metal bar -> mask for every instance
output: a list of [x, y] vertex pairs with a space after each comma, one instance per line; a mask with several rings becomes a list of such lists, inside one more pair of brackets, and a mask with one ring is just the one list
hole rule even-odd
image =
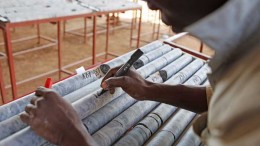
[[66, 20], [64, 20], [63, 23], [63, 34], [65, 37], [66, 31]]
[[[27, 53], [34, 51], [35, 51], [46, 48], [56, 45], [56, 40], [54, 40], [50, 38], [44, 36], [40, 36], [38, 37], [48, 41], [53, 42], [53, 43], [48, 44], [41, 46], [33, 48], [28, 49], [21, 51], [20, 51], [13, 53], [13, 56], [15, 56]], [[11, 42], [14, 43], [14, 42], [17, 43], [23, 41], [29, 40], [37, 38], [37, 36], [31, 36], [33, 37], [28, 37], [20, 39], [13, 41]], [[3, 53], [0, 53], [1, 56], [2, 54], [5, 58], [7, 56]]]
[[156, 24], [157, 16], [156, 18], [158, 11], [153, 12], [155, 13], [154, 18], [154, 19], [153, 23], [154, 21], [153, 26], [153, 31], [152, 36], [154, 39], [154, 35], [156, 31], [155, 32]]
[[57, 40], [46, 36], [42, 36], [42, 34], [40, 37], [45, 40], [52, 42], [55, 42], [56, 44]]
[[[78, 32], [66, 31], [66, 33], [77, 36], [84, 37], [85, 37], [84, 33]], [[88, 35], [88, 34], [87, 33], [87, 35]]]
[[200, 47], [199, 52], [202, 53], [203, 49], [203, 42], [201, 40], [200, 45]]
[[[34, 39], [38, 37], [35, 35], [33, 36], [25, 37], [18, 39], [12, 40], [11, 43], [16, 43], [24, 41]], [[4, 45], [5, 44], [3, 41], [1, 44], [0, 42], [0, 46]]]
[[[65, 69], [76, 65], [87, 61], [92, 60], [93, 57], [88, 57], [86, 58], [85, 58], [76, 62], [74, 62], [70, 64], [63, 66], [62, 69], [63, 71]], [[99, 57], [105, 55], [105, 52], [101, 52], [103, 53], [96, 54], [96, 57]]]
[[75, 32], [75, 31], [84, 29], [84, 27], [80, 27], [78, 28], [65, 29], [67, 30], [63, 33], [66, 33]]
[[[66, 32], [64, 33], [71, 33], [77, 31], [75, 30], [80, 30], [85, 28], [83, 27], [84, 28], [80, 27], [78, 28], [76, 28], [66, 29]], [[99, 32], [100, 31], [104, 32], [104, 31], [106, 28], [106, 23], [104, 24], [105, 26], [103, 26], [103, 24], [98, 25], [97, 23], [97, 28], [104, 28], [104, 30], [97, 30], [97, 35]], [[123, 22], [123, 25], [125, 27], [131, 24], [127, 22]], [[113, 29], [117, 30], [115, 29], [120, 28], [122, 27], [122, 25], [120, 26], [116, 26], [116, 27], [111, 29], [111, 30]]]
[[111, 52], [107, 52], [108, 55], [116, 57], [121, 56], [119, 55]]
[[184, 33], [179, 33], [165, 40], [165, 42], [171, 42], [176, 41], [176, 40], [185, 36], [188, 35], [188, 32], [182, 32]]
[[106, 38], [106, 44], [105, 51], [106, 55], [105, 53], [105, 58], [106, 60], [108, 56], [108, 52], [109, 38], [110, 24], [110, 17], [108, 13], [107, 18], [107, 25]]
[[160, 21], [161, 17], [161, 13], [162, 12], [158, 11], [158, 16], [159, 18], [157, 19], [158, 21], [157, 29], [156, 36], [157, 41], [159, 38], [160, 29], [161, 23]]
[[84, 20], [84, 40], [86, 44], [87, 42], [87, 17], [85, 17]]
[[[36, 35], [32, 36], [31, 36], [20, 38], [21, 39], [12, 40], [11, 42], [12, 44], [21, 42], [31, 40], [37, 38], [38, 38], [38, 36]], [[52, 42], [56, 42], [57, 41], [53, 39], [46, 36], [44, 36], [40, 35], [39, 37], [41, 38], [48, 41]], [[4, 42], [2, 43], [0, 43], [0, 46], [6, 44]]]
[[131, 23], [130, 34], [130, 47], [132, 47], [133, 35], [133, 27], [134, 23], [133, 25], [134, 21], [132, 17]]
[[174, 47], [180, 48], [181, 50], [185, 52], [201, 59], [206, 60], [210, 59], [211, 57], [207, 55], [201, 53], [190, 49], [186, 47], [172, 42], [164, 41], [165, 44], [168, 44]]
[[55, 44], [57, 43], [52, 43], [48, 44], [41, 46], [29, 49], [26, 50], [13, 53], [13, 56], [16, 56], [27, 53], [39, 50], [53, 46], [57, 45]]
[[140, 36], [141, 30], [142, 16], [142, 9], [140, 9], [139, 23], [138, 32], [138, 33], [137, 40], [138, 38], [137, 43], [137, 48], [141, 47], [140, 46]]
[[[84, 33], [76, 32], [74, 31], [77, 30], [81, 29], [83, 28], [75, 28], [77, 29], [72, 29], [66, 30], [66, 34], [67, 33], [78, 36], [85, 37], [85, 34]], [[129, 24], [127, 23], [119, 26], [112, 26], [114, 27], [110, 29], [110, 31], [113, 30], [113, 31], [115, 30], [129, 26]], [[96, 33], [99, 34], [103, 33], [107, 30], [105, 29], [103, 30], [97, 30]], [[91, 33], [87, 33], [87, 36], [91, 36], [93, 35], [92, 31]], [[99, 25], [95, 26], [98, 28], [98, 27], [105, 28], [108, 26], [104, 27], [103, 27]], [[85, 28], [83, 27], [84, 30]], [[104, 14], [106, 14], [105, 12]], [[107, 23], [106, 24], [107, 26]]]
[[3, 75], [2, 73], [3, 69], [2, 71], [1, 59], [0, 62], [0, 83], [1, 97], [3, 105], [5, 102], [6, 93], [5, 89]]
[[[149, 43], [151, 42], [149, 41], [148, 41], [140, 39], [140, 42], [143, 42], [148, 44]], [[133, 40], [138, 40], [135, 38], [133, 38]]]
[[[85, 28], [83, 27], [78, 27], [80, 28], [76, 28], [66, 29], [66, 32], [65, 33], [75, 32], [76, 30], [80, 30]], [[106, 29], [106, 23], [105, 25], [104, 23], [105, 26], [102, 26], [104, 24], [99, 25], [97, 24], [96, 28], [97, 27], [98, 28], [102, 28]], [[87, 27], [91, 27], [93, 26], [89, 26]], [[87, 18], [87, 17], [86, 16], [86, 18]]]
[[86, 17], [96, 15], [96, 13], [87, 13], [89, 14], [84, 14], [74, 15], [61, 17], [45, 18], [47, 19], [34, 20], [19, 22], [9, 23], [9, 24], [11, 28], [25, 26], [36, 24], [43, 23], [55, 22], [60, 21], [71, 19], [76, 18]]
[[92, 64], [95, 64], [96, 62], [96, 16], [93, 16], [93, 37], [92, 52], [92, 58], [93, 56], [92, 60]]
[[[132, 18], [134, 18], [133, 22], [134, 20], [134, 26], [137, 26], [136, 25], [136, 20], [137, 16], [136, 18], [137, 14], [137, 11], [132, 11]], [[136, 27], [134, 27], [134, 28], [135, 28]]]
[[17, 89], [16, 82], [15, 71], [13, 55], [11, 39], [11, 35], [9, 23], [7, 23], [3, 32], [4, 32], [4, 37], [5, 45], [7, 56], [8, 63], [9, 67], [9, 71], [11, 79], [12, 91], [13, 100], [14, 99], [18, 98], [17, 97]]
[[61, 21], [58, 21], [57, 24], [57, 33], [58, 39], [57, 37], [58, 42], [57, 46], [58, 44], [58, 63], [59, 75], [59, 79], [61, 79], [61, 75], [62, 63], [61, 44], [62, 39], [61, 32]]
[[[28, 82], [32, 81], [39, 78], [47, 76], [51, 74], [53, 74], [59, 71], [60, 70], [57, 69], [50, 71], [36, 76], [29, 78], [26, 79], [18, 82], [17, 81], [16, 85], [21, 85]], [[9, 88], [12, 86], [8, 85], [4, 88]]]
[[[113, 28], [116, 26], [116, 15], [115, 14], [117, 13], [113, 13], [112, 19], [113, 17], [112, 21], [113, 19], [113, 26], [112, 24]], [[114, 33], [114, 28], [112, 31], [113, 35]]]
[[75, 73], [66, 69], [61, 69], [62, 72], [68, 74], [69, 75], [73, 75]]
[[135, 12], [134, 21], [134, 29], [136, 29], [137, 19], [137, 15], [138, 11], [136, 10], [132, 10]]
[[[140, 36], [150, 35], [150, 34], [154, 35], [154, 33], [148, 32], [144, 33], [141, 33]], [[149, 43], [151, 42], [146, 40], [140, 39], [140, 40], [142, 42]], [[137, 36], [134, 36], [132, 40], [137, 40]], [[163, 33], [158, 33], [161, 34]]]
[[36, 43], [40, 44], [41, 37], [40, 34], [40, 24], [37, 24], [37, 34], [38, 42]]

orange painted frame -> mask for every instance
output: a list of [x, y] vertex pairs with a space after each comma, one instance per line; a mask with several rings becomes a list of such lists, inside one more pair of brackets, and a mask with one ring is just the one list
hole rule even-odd
[[182, 51], [194, 56], [201, 59], [205, 60], [205, 61], [210, 59], [211, 57], [200, 52], [198, 52], [186, 47], [173, 42], [174, 41], [178, 39], [187, 35], [189, 34], [185, 32], [183, 33], [177, 34], [171, 37], [164, 41], [164, 43], [170, 45], [170, 46], [178, 48], [182, 50]]
[[[32, 78], [33, 79], [39, 78], [39, 77], [51, 74], [52, 73], [59, 72], [59, 76], [61, 79], [61, 71], [62, 73], [61, 64], [61, 58], [62, 60], [61, 51], [61, 26], [60, 22], [65, 20], [82, 17], [95, 17], [95, 13], [87, 13], [89, 14], [85, 14], [70, 16], [51, 18], [47, 19], [35, 20], [20, 22], [11, 23], [9, 22], [0, 22], [0, 27], [2, 28], [4, 36], [4, 39], [7, 56], [11, 81], [11, 83], [13, 99], [17, 99], [18, 98], [17, 91], [17, 86], [15, 72], [13, 54], [11, 39], [11, 28], [12, 28], [29, 25], [45, 23], [53, 22], [57, 22], [58, 23], [57, 28], [58, 38], [57, 36], [58, 56], [58, 63], [59, 69], [54, 71], [49, 72]], [[94, 65], [95, 61], [95, 50], [96, 45], [93, 44], [92, 51], [93, 51], [92, 62]], [[93, 32], [94, 35], [95, 33], [96, 22], [93, 22]], [[93, 34], [93, 42], [96, 42], [96, 38]], [[24, 82], [22, 81], [19, 83], [21, 84], [28, 81], [29, 80], [24, 80]], [[95, 19], [92, 20], [95, 21]], [[5, 86], [4, 89], [5, 91]]]

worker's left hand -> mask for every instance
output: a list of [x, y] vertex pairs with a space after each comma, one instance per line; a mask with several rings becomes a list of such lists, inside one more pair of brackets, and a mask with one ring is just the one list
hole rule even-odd
[[31, 104], [28, 104], [25, 109], [25, 112], [20, 115], [21, 120], [29, 125], [36, 133], [52, 143], [60, 145], [67, 145], [71, 144], [80, 145], [85, 145], [88, 141], [85, 139], [89, 139], [89, 142], [94, 142], [84, 126], [81, 121], [76, 112], [70, 104], [61, 97], [55, 92], [53, 90], [41, 87], [36, 90], [35, 94], [36, 96], [31, 100]]

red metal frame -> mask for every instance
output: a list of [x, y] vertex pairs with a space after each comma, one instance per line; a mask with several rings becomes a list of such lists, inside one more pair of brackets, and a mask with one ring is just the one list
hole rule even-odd
[[11, 35], [10, 28], [11, 28], [9, 24], [10, 23], [7, 23], [4, 28], [3, 33], [4, 31], [4, 40], [6, 49], [7, 57], [9, 68], [10, 75], [11, 79], [12, 89], [12, 94], [15, 99], [17, 96], [17, 88], [15, 84], [16, 83], [15, 72], [14, 64], [13, 53], [11, 39]]
[[[101, 53], [97, 55], [100, 56], [105, 55], [106, 60], [109, 54], [110, 55], [116, 57], [119, 55], [112, 53], [108, 51], [109, 39], [109, 34], [110, 30], [113, 30], [113, 31], [120, 28], [128, 26], [128, 25], [123, 26], [114, 28], [112, 29], [110, 27], [110, 14], [116, 14], [123, 13], [126, 11], [130, 11], [137, 12], [138, 10], [140, 11], [139, 22], [138, 30], [136, 38], [138, 39], [136, 40], [140, 39], [141, 25], [142, 8], [141, 7], [139, 8], [133, 8], [125, 9], [110, 11], [97, 12], [96, 16], [99, 16], [106, 15], [107, 19], [106, 24], [106, 31], [105, 29], [106, 35], [106, 40], [105, 53]], [[83, 37], [85, 38], [85, 43], [88, 35], [89, 36], [93, 35], [94, 34], [89, 34], [87, 33], [87, 29], [86, 18], [84, 18], [84, 32], [83, 34], [81, 33], [74, 32], [75, 29], [70, 30], [66, 30], [66, 28], [64, 25], [64, 33], [67, 33]], [[130, 46], [132, 46], [133, 30], [136, 23], [136, 21], [135, 23], [137, 13], [132, 19], [130, 29]], [[96, 34], [102, 33], [105, 31], [101, 30], [97, 31], [96, 29]], [[113, 23], [113, 27], [117, 23], [114, 19]], [[137, 41], [137, 47], [139, 47], [140, 43], [141, 42]], [[98, 25], [95, 26], [98, 27]]]
[[[141, 30], [142, 16], [142, 9], [139, 9], [140, 14], [139, 17], [139, 22], [138, 27], [137, 38], [133, 37], [133, 30], [132, 28], [130, 34], [130, 47], [132, 47], [132, 43], [134, 39], [135, 40], [137, 41], [136, 48], [139, 48], [140, 46], [140, 40]], [[133, 19], [131, 25], [131, 29], [132, 27], [133, 29], [134, 24], [135, 26]], [[136, 18], [131, 18], [134, 19]]]
[[[33, 20], [21, 22], [16, 22], [12, 23], [8, 22], [6, 23], [0, 22], [0, 27], [3, 29], [4, 39], [6, 51], [10, 74], [12, 91], [13, 99], [17, 99], [18, 98], [17, 91], [17, 85], [22, 84], [24, 83], [40, 77], [55, 73], [55, 72], [59, 72], [59, 76], [61, 79], [61, 72], [65, 72], [62, 70], [61, 63], [61, 36], [61, 29], [60, 31], [61, 25], [61, 21], [62, 21], [75, 18], [84, 17], [91, 17], [95, 16], [95, 13], [90, 13], [88, 14], [82, 14], [78, 15], [61, 17], [46, 19], [37, 20]], [[43, 23], [48, 23], [51, 22], [57, 22], [57, 31], [58, 35], [57, 39], [58, 55], [58, 70], [54, 70], [47, 73], [42, 74], [16, 83], [15, 69], [14, 64], [14, 60], [13, 58], [14, 54], [12, 49], [11, 34], [11, 29], [14, 28], [22, 26], [35, 25], [36, 23], [37, 27], [37, 34], [41, 33], [40, 32], [40, 27], [37, 25]], [[92, 49], [93, 50], [93, 54], [95, 53], [95, 49], [96, 45], [94, 43]], [[92, 59], [94, 64], [95, 62], [95, 55], [93, 55]], [[95, 38], [93, 35], [93, 42], [96, 42]], [[9, 86], [7, 86], [3, 89], [5, 90], [5, 88], [9, 88]], [[93, 23], [96, 25], [96, 22]], [[39, 36], [38, 39], [40, 39]]]
[[58, 47], [58, 63], [59, 75], [59, 79], [61, 79], [61, 73], [62, 69], [61, 71], [62, 63], [62, 56], [61, 52], [62, 54], [61, 49], [61, 42], [62, 44], [61, 40], [62, 42], [61, 29], [61, 23], [59, 20], [57, 23], [57, 33]]
[[[155, 40], [158, 40], [159, 39], [159, 35], [164, 33], [160, 33], [161, 29], [161, 25], [162, 25], [160, 21], [161, 19], [161, 14], [159, 10], [155, 12], [154, 21], [153, 25], [152, 32], [145, 32], [140, 34], [140, 38], [142, 36], [152, 35], [152, 38], [155, 38]], [[141, 39], [141, 38], [138, 40], [137, 36], [133, 36], [132, 40], [134, 40], [146, 43], [150, 43], [150, 41], [144, 40]], [[158, 20], [159, 20], [159, 23], [158, 24], [154, 23]], [[169, 35], [170, 33], [171, 32], [172, 32], [170, 28], [169, 29]], [[156, 37], [155, 36], [156, 34]]]
[[[13, 40], [11, 40], [12, 45], [13, 43], [17, 43], [30, 40], [37, 39], [37, 44], [40, 44], [41, 39], [43, 39], [50, 42], [50, 43], [36, 47], [20, 51], [16, 52], [13, 52], [13, 56], [19, 55], [35, 51], [46, 48], [50, 48], [49, 47], [57, 45], [57, 41], [51, 38], [44, 36], [43, 37], [40, 33], [40, 26], [41, 25], [37, 24], [37, 35], [33, 36], [25, 37]], [[1, 57], [4, 58], [7, 56], [3, 53], [0, 54], [4, 56], [5, 57]], [[5, 45], [4, 41], [3, 43], [0, 43], [1, 47], [3, 45]], [[16, 29], [14, 28], [13, 28], [14, 30]]]
[[[209, 60], [211, 57], [200, 52], [198, 52], [184, 46], [180, 45], [176, 43], [173, 42], [176, 41], [176, 40], [185, 36], [189, 34], [187, 33], [181, 33], [179, 34], [178, 34], [164, 41], [164, 43], [177, 48], [180, 48], [182, 51], [192, 55], [198, 58], [205, 60]], [[201, 43], [203, 44], [202, 41]], [[201, 46], [200, 47], [201, 49]]]
[[108, 51], [109, 39], [110, 25], [110, 16], [111, 15], [107, 14], [107, 20], [106, 25], [107, 23], [106, 37], [106, 41], [105, 54], [105, 59], [107, 59], [108, 55]]
[[[108, 51], [109, 41], [110, 22], [108, 19], [107, 24], [106, 40], [106, 48], [105, 50], [106, 54], [106, 58], [107, 60], [107, 56], [110, 55], [115, 57], [119, 56], [118, 55]], [[142, 8], [137, 8], [139, 9], [131, 9], [129, 10], [136, 11], [140, 11], [139, 20], [138, 30], [137, 34], [137, 38], [140, 39], [141, 26], [142, 20]], [[131, 22], [130, 33], [130, 47], [132, 46], [132, 42], [133, 32], [134, 27], [133, 27], [135, 24], [134, 19], [135, 19], [137, 18], [133, 17]], [[139, 48], [140, 44], [140, 43], [141, 42], [137, 41], [136, 47]], [[109, 14], [107, 14], [108, 16], [109, 18]]]
[[0, 61], [0, 83], [1, 97], [2, 103], [5, 104], [6, 91], [5, 90], [4, 81], [2, 71], [1, 59]]
[[[154, 39], [154, 35], [156, 34], [156, 40], [160, 39], [159, 38], [159, 34], [160, 26], [162, 24], [158, 23], [160, 24], [157, 24], [157, 32], [156, 29], [156, 23], [153, 23], [153, 28], [152, 30], [154, 31], [150, 32], [145, 32], [140, 34], [140, 36], [145, 36], [153, 34], [152, 35]], [[130, 46], [132, 46], [131, 43], [132, 43], [131, 41], [135, 40], [138, 41], [148, 43], [150, 43], [150, 41], [148, 41], [136, 38], [139, 36], [133, 36], [131, 39], [130, 44]], [[156, 20], [160, 18], [157, 18], [157, 15], [158, 13], [159, 15], [159, 10], [155, 12], [154, 22], [156, 22]]]
[[[104, 55], [104, 53], [96, 54], [96, 24], [96, 16], [104, 15], [108, 15], [111, 13], [119, 13], [130, 10], [134, 10], [132, 9], [125, 9], [123, 10], [108, 11], [102, 12], [95, 12], [87, 14], [83, 14], [71, 16], [58, 17], [54, 18], [45, 19], [37, 20], [33, 20], [21, 22], [16, 22], [12, 23], [8, 22], [4, 23], [5, 22], [0, 22], [0, 27], [3, 29], [4, 39], [9, 69], [11, 81], [11, 86], [9, 85], [5, 86], [4, 91], [6, 87], [7, 88], [12, 88], [12, 93], [13, 99], [17, 99], [18, 98], [17, 91], [17, 85], [19, 85], [33, 80], [42, 77], [58, 72], [59, 72], [59, 77], [61, 80], [61, 72], [68, 73], [66, 74], [71, 74], [71, 72], [67, 71], [66, 68], [72, 66], [71, 64], [66, 66], [62, 67], [62, 54], [61, 45], [62, 41], [61, 28], [61, 22], [64, 21], [75, 18], [82, 18], [93, 17], [93, 33], [92, 31], [93, 36], [92, 57], [91, 57], [84, 59], [84, 61], [91, 59], [92, 59], [92, 64], [96, 64], [96, 57], [99, 56]], [[40, 43], [40, 28], [39, 24], [44, 23], [49, 23], [51, 22], [57, 22], [57, 36], [58, 58], [58, 69], [42, 74], [33, 77], [19, 82], [16, 82], [15, 70], [14, 63], [14, 55], [17, 55], [29, 52], [31, 51], [28, 51], [22, 52], [15, 54], [12, 49], [11, 34], [11, 29], [14, 28], [24, 26], [33, 25], [37, 25], [37, 33], [38, 43]], [[140, 11], [139, 24], [138, 34], [140, 34], [141, 26], [141, 22], [142, 8], [140, 7], [135, 9]], [[105, 54], [113, 55], [114, 54], [108, 52], [108, 50], [109, 38], [107, 37], [106, 46], [105, 50], [106, 48]], [[43, 48], [35, 48], [37, 49], [33, 49], [33, 51], [38, 50]], [[139, 41], [137, 41], [137, 47], [139, 47]], [[109, 22], [107, 26], [108, 29], [109, 30]], [[72, 64], [74, 65], [80, 62], [78, 62], [74, 63]], [[108, 31], [106, 36], [107, 36], [109, 31]], [[83, 62], [83, 60], [80, 61], [81, 62]], [[44, 38], [47, 39], [48, 41], [48, 38]]]
[[92, 54], [93, 58], [92, 56], [92, 64], [96, 64], [96, 48], [95, 50], [96, 46], [96, 16], [94, 16], [93, 21], [93, 42], [92, 43], [93, 47]]

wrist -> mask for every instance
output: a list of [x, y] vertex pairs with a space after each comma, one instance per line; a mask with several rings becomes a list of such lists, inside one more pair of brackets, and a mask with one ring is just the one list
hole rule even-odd
[[156, 90], [158, 89], [156, 89], [158, 85], [157, 83], [149, 82], [151, 81], [146, 81], [145, 85], [143, 90], [144, 90], [143, 94], [144, 92], [143, 98], [144, 96], [144, 100], [152, 100], [157, 96], [158, 92]]
[[60, 145], [63, 146], [67, 146], [78, 145], [83, 146], [96, 145], [93, 139], [86, 129], [82, 123], [78, 124], [76, 124], [72, 126], [65, 132], [63, 134], [61, 138]]

